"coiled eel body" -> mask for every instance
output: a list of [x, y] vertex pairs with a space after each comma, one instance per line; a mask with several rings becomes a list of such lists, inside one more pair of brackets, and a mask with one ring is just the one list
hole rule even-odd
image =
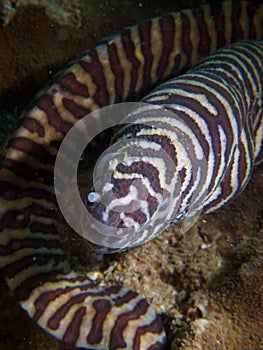
[[[91, 111], [110, 104], [135, 99], [152, 89], [155, 84], [180, 73], [193, 66], [201, 58], [223, 46], [246, 39], [262, 39], [263, 6], [245, 2], [230, 2], [208, 5], [192, 10], [186, 10], [166, 15], [129, 28], [95, 46], [57, 76], [50, 85], [37, 95], [32, 107], [23, 113], [20, 126], [10, 138], [6, 147], [0, 173], [0, 264], [8, 285], [30, 317], [53, 336], [77, 347], [89, 349], [160, 349], [164, 347], [165, 337], [161, 322], [143, 297], [120, 286], [104, 287], [97, 286], [85, 277], [72, 270], [60, 246], [57, 225], [58, 215], [53, 185], [53, 171], [57, 151], [62, 140], [73, 125]], [[209, 164], [208, 170], [216, 166], [219, 172], [218, 177], [214, 171], [210, 174], [209, 192], [218, 185], [214, 181], [225, 178], [226, 188], [221, 187], [223, 195], [214, 195], [204, 203], [207, 210], [222, 205], [243, 188], [251, 172], [254, 160], [261, 158], [262, 112], [259, 98], [251, 102], [251, 96], [262, 88], [262, 42], [237, 47], [238, 55], [234, 55], [228, 67], [222, 66], [223, 81], [217, 81], [213, 72], [196, 80], [197, 85], [205, 85], [207, 78], [212, 91], [204, 108], [205, 116], [211, 104], [212, 114], [218, 110], [222, 119], [230, 129], [210, 128], [211, 148], [215, 152], [229, 150], [229, 155], [220, 153], [220, 161]], [[241, 73], [240, 85], [243, 95], [234, 89], [227, 92], [223, 85], [228, 75]], [[174, 87], [172, 81], [163, 86], [164, 95], [152, 94], [144, 100], [151, 103], [169, 100], [166, 90]], [[206, 146], [202, 142], [202, 135], [196, 135], [208, 160], [209, 141], [205, 138]], [[253, 118], [236, 118], [237, 111], [253, 113]], [[201, 105], [194, 90], [188, 98], [191, 103]], [[226, 108], [231, 104], [233, 119], [229, 118]], [[212, 140], [215, 132], [220, 138], [220, 142]], [[242, 55], [244, 66], [239, 66], [239, 60]], [[209, 100], [220, 88], [215, 100]], [[202, 63], [205, 71], [208, 60]], [[185, 83], [182, 77], [182, 91]], [[242, 142], [236, 141], [239, 136]], [[226, 54], [223, 50], [222, 57]]]

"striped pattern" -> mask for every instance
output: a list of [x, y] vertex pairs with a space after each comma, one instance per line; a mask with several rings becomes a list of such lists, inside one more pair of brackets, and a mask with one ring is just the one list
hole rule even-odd
[[[115, 138], [115, 142], [122, 140], [114, 156], [111, 146], [102, 157], [111, 156], [112, 160], [106, 163], [105, 169], [99, 181], [110, 178], [112, 182], [100, 185], [102, 191], [93, 193], [87, 204], [89, 210], [94, 217], [105, 225], [105, 232], [100, 228], [99, 234], [104, 233], [105, 241], [101, 240], [101, 245], [105, 246], [108, 241], [107, 225], [116, 227], [116, 239], [108, 248], [117, 249], [123, 227], [130, 229], [130, 237], [129, 248], [143, 243], [153, 238], [174, 222], [191, 219], [202, 212], [210, 212], [219, 208], [227, 203], [243, 190], [249, 180], [254, 164], [263, 160], [263, 111], [262, 107], [263, 85], [263, 41], [245, 41], [220, 50], [204, 59], [193, 69], [184, 75], [172, 79], [162, 84], [141, 101], [145, 102], [129, 114], [125, 121], [135, 120], [137, 124], [131, 124], [121, 129]], [[110, 201], [105, 200], [112, 192], [114, 198]]]
[[[0, 265], [10, 288], [18, 298], [23, 309], [42, 327], [57, 338], [79, 347], [97, 349], [112, 349], [155, 350], [163, 348], [165, 341], [164, 333], [159, 319], [143, 298], [135, 293], [120, 287], [104, 287], [96, 286], [84, 277], [71, 269], [60, 246], [57, 229], [58, 215], [53, 186], [53, 171], [56, 154], [62, 139], [73, 125], [91, 111], [112, 103], [137, 99], [152, 89], [154, 85], [191, 67], [202, 57], [229, 43], [246, 39], [262, 39], [263, 5], [244, 2], [229, 2], [207, 5], [194, 10], [187, 10], [163, 16], [126, 29], [114, 36], [107, 38], [70, 65], [57, 75], [47, 88], [39, 92], [30, 108], [23, 113], [20, 126], [10, 138], [5, 150], [0, 175]], [[255, 81], [253, 74], [245, 75], [247, 79], [244, 86], [246, 92], [250, 89], [251, 83]], [[252, 134], [258, 129], [259, 119], [255, 119], [253, 127], [250, 125], [246, 130]], [[206, 205], [221, 205], [217, 197], [213, 195], [213, 202]], [[250, 172], [249, 163], [244, 169], [243, 174]], [[236, 127], [231, 126], [231, 135], [235, 137], [234, 131]], [[250, 147], [245, 141], [246, 135], [242, 134], [245, 146]], [[247, 155], [253, 152], [247, 148]], [[246, 180], [242, 176], [241, 183]], [[255, 72], [259, 69], [255, 66]]]

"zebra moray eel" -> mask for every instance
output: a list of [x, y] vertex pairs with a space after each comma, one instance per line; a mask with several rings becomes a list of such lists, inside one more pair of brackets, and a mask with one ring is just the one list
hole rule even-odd
[[[214, 211], [227, 203], [243, 190], [249, 180], [254, 165], [263, 160], [263, 111], [262, 107], [263, 85], [263, 40], [235, 43], [208, 56], [192, 69], [185, 74], [166, 81], [142, 99], [143, 104], [133, 110], [126, 119], [128, 126], [124, 127], [114, 138], [113, 145], [106, 150], [96, 166], [100, 169], [99, 178], [99, 192], [89, 192], [87, 206], [90, 212], [102, 225], [98, 226], [102, 247], [93, 246], [100, 251], [119, 249], [139, 245], [155, 237], [173, 222], [177, 223], [187, 217], [192, 218], [201, 213]], [[115, 241], [112, 236], [108, 238], [108, 226], [115, 227]], [[132, 117], [136, 124], [129, 124], [128, 120]], [[122, 234], [125, 227], [127, 239]]]
[[[262, 38], [263, 5], [244, 2], [229, 1], [165, 15], [128, 28], [106, 39], [88, 51], [57, 75], [51, 83], [37, 95], [31, 107], [22, 114], [20, 126], [10, 137], [5, 149], [0, 174], [0, 265], [8, 285], [30, 317], [44, 329], [58, 339], [84, 349], [144, 349], [153, 350], [165, 348], [165, 336], [160, 320], [144, 298], [134, 292], [118, 286], [97, 286], [79, 273], [72, 270], [59, 243], [58, 226], [58, 210], [54, 193], [53, 180], [54, 165], [58, 149], [63, 139], [72, 126], [91, 111], [114, 103], [128, 101], [141, 97], [158, 83], [185, 71], [194, 65], [203, 57], [230, 43], [250, 39], [258, 40]], [[256, 155], [253, 141], [261, 120], [246, 118], [244, 128], [240, 128], [241, 120], [226, 118], [225, 123], [231, 123], [231, 132], [227, 132], [226, 146], [236, 138], [234, 134], [239, 127], [242, 140], [239, 150], [244, 158], [244, 167], [240, 169], [240, 183], [244, 184], [253, 162], [252, 154]], [[243, 80], [240, 86], [245, 93], [244, 97], [228, 95], [231, 100], [224, 100], [222, 113], [225, 114], [225, 106], [237, 99], [241, 100], [240, 110], [247, 110], [254, 85], [261, 86], [262, 69], [258, 63], [262, 56], [256, 54], [260, 43], [251, 48], [244, 48], [253, 61], [251, 65], [244, 56], [245, 67], [237, 68], [242, 74]], [[236, 156], [237, 148], [231, 150], [234, 157], [228, 159], [229, 170], [233, 166], [235, 171], [227, 171], [228, 177], [235, 176], [239, 161]], [[216, 163], [221, 174], [224, 162], [221, 155], [221, 163]], [[220, 94], [225, 95], [224, 87], [220, 87]], [[222, 147], [211, 140], [213, 147]], [[226, 199], [232, 194], [224, 192]], [[204, 152], [208, 151], [208, 144], [204, 148]], [[231, 108], [238, 108], [235, 103]]]

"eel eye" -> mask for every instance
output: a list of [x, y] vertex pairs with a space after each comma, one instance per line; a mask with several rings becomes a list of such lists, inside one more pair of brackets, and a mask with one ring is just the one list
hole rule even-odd
[[162, 202], [158, 205], [158, 210], [161, 211], [165, 211], [167, 209], [168, 205], [168, 200], [166, 200]]

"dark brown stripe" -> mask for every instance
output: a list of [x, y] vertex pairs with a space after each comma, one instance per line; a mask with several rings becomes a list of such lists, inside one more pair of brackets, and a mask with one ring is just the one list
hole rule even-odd
[[122, 34], [121, 38], [124, 50], [128, 59], [131, 63], [132, 67], [130, 74], [131, 81], [129, 90], [128, 94], [128, 98], [129, 100], [137, 97], [137, 91], [135, 91], [136, 84], [138, 77], [138, 70], [141, 63], [140, 62], [135, 56], [135, 48], [133, 43], [131, 39], [131, 30], [127, 30]]
[[191, 29], [192, 29], [191, 26], [189, 18], [183, 13], [181, 14], [182, 26], [182, 39], [181, 37], [182, 43], [182, 48], [185, 54], [186, 58], [187, 61], [185, 65], [184, 70], [187, 70], [191, 65], [191, 60], [193, 49], [193, 47], [190, 39]]
[[[140, 207], [139, 209], [127, 214], [127, 216], [132, 218], [141, 225], [143, 225], [147, 220], [147, 218], [145, 214]], [[155, 198], [149, 195], [148, 195], [147, 200], [149, 207], [149, 211], [151, 216], [156, 210], [157, 208], [157, 202]], [[123, 221], [121, 219], [120, 225], [117, 227], [125, 227]]]
[[53, 330], [55, 330], [59, 328], [61, 320], [64, 318], [72, 306], [72, 305], [76, 304], [80, 304], [84, 302], [85, 298], [87, 297], [87, 293], [82, 293], [84, 294], [79, 294], [71, 297], [71, 299], [56, 310], [53, 311], [55, 311], [53, 315], [48, 321], [48, 327]]
[[[224, 176], [220, 182], [221, 192], [219, 197], [218, 197], [207, 205], [205, 208], [206, 211], [207, 209], [208, 208], [213, 207], [215, 206], [232, 193], [232, 190], [230, 186], [228, 185], [231, 183], [231, 179], [233, 163], [233, 159], [232, 159], [229, 165], [225, 170]], [[225, 202], [224, 205], [226, 204]]]
[[106, 287], [102, 289], [99, 289], [96, 293], [96, 295], [103, 297], [106, 296], [110, 296], [112, 294], [118, 294], [120, 290], [121, 288], [122, 290], [122, 287], [117, 285], [114, 286]]
[[28, 227], [30, 224], [30, 220], [33, 215], [39, 218], [44, 217], [51, 218], [55, 219], [57, 217], [57, 213], [55, 209], [54, 210], [45, 208], [35, 203], [32, 204], [32, 205], [22, 210], [10, 210], [5, 213], [2, 217], [0, 221], [0, 230], [4, 230], [5, 228], [9, 228], [16, 229]]
[[66, 259], [64, 255], [59, 254], [58, 256], [54, 253], [51, 254], [36, 252], [31, 255], [26, 256], [17, 260], [14, 262], [7, 265], [3, 268], [3, 271], [6, 277], [10, 279], [14, 277], [15, 277], [15, 275], [32, 266], [40, 266], [48, 264], [48, 262], [52, 261], [53, 263], [53, 267]]
[[[56, 281], [58, 280], [57, 278], [58, 274], [63, 274], [71, 272], [68, 264], [65, 260], [65, 264], [63, 268], [57, 269], [53, 266], [53, 271], [48, 270], [44, 273], [38, 273], [37, 275], [30, 277], [20, 284], [15, 290], [15, 296], [19, 301], [23, 301], [28, 299], [30, 296], [33, 290], [44, 284], [45, 282], [49, 282]], [[62, 278], [59, 279], [60, 280], [62, 280]], [[34, 321], [34, 316], [33, 319]]]
[[[111, 182], [114, 186], [112, 190], [113, 190], [114, 196], [117, 198], [121, 198], [127, 196], [129, 193], [130, 187], [132, 184], [133, 180], [131, 179], [126, 179], [112, 178]], [[123, 172], [121, 173], [125, 173], [124, 168], [126, 167], [120, 163], [117, 168], [117, 170]]]
[[[144, 162], [145, 161], [138, 161], [140, 162], [136, 162], [132, 163], [129, 167], [121, 163], [117, 166], [116, 170], [121, 173], [126, 174], [132, 174], [134, 173], [139, 174], [146, 178], [148, 178], [152, 188], [153, 188], [155, 192], [160, 193], [164, 192], [160, 185], [159, 176], [159, 171], [152, 164]], [[128, 194], [129, 190], [129, 188], [123, 188], [122, 183], [123, 183], [123, 179], [119, 180], [116, 180], [116, 184], [113, 189], [113, 192], [116, 197], [119, 198], [123, 197]], [[128, 180], [130, 184], [131, 184], [130, 180]], [[124, 190], [125, 192], [122, 191]]]
[[82, 83], [81, 83], [78, 81], [73, 73], [69, 73], [59, 78], [58, 79], [56, 83], [60, 85], [63, 88], [61, 89], [69, 92], [73, 95], [81, 96], [87, 98], [90, 96], [89, 93], [87, 86]]
[[28, 181], [33, 181], [43, 183], [49, 185], [53, 185], [54, 183], [54, 173], [47, 170], [41, 169], [35, 169], [31, 167], [29, 163], [23, 163], [17, 160], [5, 158], [2, 163], [2, 168], [5, 168], [12, 172], [18, 177], [22, 178]]
[[96, 311], [96, 313], [92, 321], [92, 326], [90, 331], [86, 338], [88, 343], [91, 344], [97, 344], [101, 342], [103, 335], [103, 325], [107, 316], [110, 311], [112, 307], [112, 305], [110, 301], [106, 299], [101, 299], [103, 300], [98, 300], [94, 301], [93, 306], [93, 307]]
[[[123, 124], [117, 131], [113, 136], [113, 138], [112, 142], [116, 142], [118, 140], [123, 138], [127, 139], [128, 138], [132, 138], [137, 137], [137, 134], [142, 130], [150, 130], [154, 128], [150, 126], [145, 124], [137, 123], [135, 124]], [[134, 118], [135, 121], [136, 117], [136, 115]], [[141, 113], [138, 114], [141, 116]]]
[[37, 133], [39, 137], [43, 138], [45, 135], [45, 130], [44, 128], [39, 121], [30, 117], [27, 117], [23, 122], [23, 127], [28, 130], [32, 133]]
[[153, 59], [153, 56], [151, 50], [151, 38], [152, 40], [151, 33], [152, 21], [146, 21], [142, 23], [142, 24], [138, 26], [138, 30], [141, 43], [141, 47], [142, 53], [144, 57], [143, 70], [143, 80], [142, 95], [148, 91], [149, 91], [149, 89], [152, 84], [151, 71]]
[[[240, 192], [243, 190], [243, 186], [242, 188], [241, 185], [244, 180], [246, 176], [246, 171], [248, 166], [250, 162], [248, 158], [247, 160], [246, 154], [243, 143], [240, 142], [239, 147], [240, 154], [238, 160], [238, 180], [239, 188], [238, 192]], [[249, 138], [247, 135], [247, 143], [249, 150], [249, 154], [251, 157], [250, 159], [252, 164], [252, 158], [253, 153], [251, 147], [251, 143]], [[249, 180], [248, 178], [247, 182]]]
[[41, 160], [41, 163], [46, 164], [54, 164], [55, 160], [55, 156], [50, 154], [47, 149], [47, 148], [40, 145], [31, 140], [24, 137], [13, 137], [15, 138], [11, 139], [8, 145], [10, 147], [17, 150], [22, 151], [28, 154], [33, 156], [36, 160]]
[[163, 44], [162, 53], [158, 66], [157, 72], [158, 80], [160, 79], [162, 80], [165, 71], [169, 62], [170, 55], [172, 51], [174, 46], [175, 24], [175, 20], [173, 16], [171, 15], [166, 15], [162, 17], [161, 17], [159, 21], [159, 25], [160, 27], [163, 40], [162, 39]]
[[[162, 325], [161, 321], [157, 316], [156, 319], [151, 323], [147, 325], [140, 327], [137, 328], [133, 343], [133, 350], [139, 350], [141, 347], [141, 341], [140, 341], [142, 336], [147, 333], [160, 334], [161, 334], [163, 328]], [[157, 350], [164, 348], [164, 345], [163, 345], [158, 342], [155, 343], [155, 344], [150, 347], [150, 349], [159, 349]]]
[[61, 144], [61, 142], [57, 140], [51, 140], [50, 142], [50, 146], [55, 149], [56, 149], [56, 153], [59, 149]]
[[138, 295], [139, 294], [133, 291], [128, 290], [126, 294], [123, 296], [121, 296], [117, 298], [115, 303], [114, 306], [121, 307], [123, 304], [128, 303], [133, 299], [135, 299]]
[[215, 25], [217, 36], [217, 48], [222, 47], [226, 45], [225, 34], [225, 16], [224, 12], [222, 8], [222, 4], [221, 3], [217, 3], [215, 4], [211, 4], [210, 6], [210, 10], [211, 16], [213, 19], [215, 23]]
[[86, 313], [86, 307], [82, 306], [75, 312], [67, 329], [63, 337], [62, 338], [63, 341], [69, 344], [74, 345], [78, 339], [80, 332], [80, 328], [82, 321], [82, 320]]
[[27, 248], [38, 249], [42, 247], [46, 247], [51, 249], [54, 248], [60, 248], [59, 239], [53, 239], [29, 238], [25, 238], [23, 239], [12, 239], [9, 243], [8, 245], [4, 246], [0, 245], [0, 254], [1, 256], [5, 256], [10, 255], [19, 250]]
[[101, 47], [104, 48], [105, 46], [103, 43], [101, 46], [97, 47], [97, 50], [95, 50], [90, 53], [91, 61], [90, 63], [83, 60], [80, 61], [79, 64], [85, 71], [89, 73], [93, 81], [97, 88], [96, 87], [96, 92], [94, 95], [94, 101], [99, 107], [103, 107], [109, 105], [110, 101], [109, 90], [108, 92], [107, 88], [104, 71], [99, 58], [98, 53], [99, 52]]
[[38, 222], [31, 222], [29, 228], [31, 233], [37, 233], [39, 232], [49, 234], [53, 234], [57, 235], [57, 229], [56, 225], [52, 224], [46, 224]]
[[91, 111], [91, 110], [77, 104], [74, 100], [67, 98], [64, 97], [62, 100], [63, 106], [77, 119], [81, 119], [87, 116]]
[[174, 59], [174, 64], [170, 75], [169, 76], [179, 75], [180, 74], [185, 71], [185, 67], [184, 66], [179, 69], [182, 57], [181, 54], [177, 54]]
[[[5, 182], [1, 181], [3, 182], [0, 182], [0, 189], [1, 197], [5, 199], [6, 200], [12, 200], [21, 199], [27, 197], [31, 197], [33, 201], [33, 199], [44, 199], [44, 197], [47, 201], [56, 202], [54, 194], [43, 189], [31, 187], [27, 188], [23, 188], [22, 186], [16, 186], [10, 183]], [[20, 210], [20, 214], [25, 213], [24, 208], [22, 213]]]
[[149, 305], [145, 299], [141, 299], [137, 304], [131, 311], [122, 314], [118, 316], [115, 323], [110, 335], [110, 341], [109, 348], [111, 349], [126, 348], [126, 343], [123, 336], [124, 331], [128, 324], [130, 320], [134, 320], [139, 319], [141, 315], [144, 315], [147, 311], [149, 307]]
[[108, 44], [107, 48], [108, 50], [110, 65], [115, 78], [114, 84], [115, 92], [115, 103], [118, 103], [123, 101], [124, 80], [124, 73], [123, 69], [121, 65], [121, 61], [115, 44], [113, 42], [112, 44]]
[[[248, 26], [249, 32], [249, 36], [248, 34], [249, 39], [259, 39], [257, 35], [257, 33], [255, 29], [255, 24], [254, 26], [253, 20], [255, 16], [257, 10], [261, 5], [262, 7], [262, 2], [256, 3], [256, 1], [251, 1], [247, 3], [246, 9], [248, 22], [249, 22]], [[261, 29], [263, 24], [261, 21]]]
[[241, 4], [235, 1], [233, 3], [233, 9], [231, 19], [232, 25], [232, 29], [231, 42], [237, 42], [244, 39], [244, 34], [241, 25], [240, 21], [241, 13]]
[[[196, 183], [197, 179], [197, 175], [196, 168], [194, 172], [193, 170], [191, 173], [191, 177], [187, 185], [187, 186], [183, 192], [181, 192], [181, 201], [189, 194], [192, 189], [192, 188]], [[190, 196], [187, 201], [188, 205], [186, 209], [185, 210], [187, 211], [189, 207], [194, 201], [199, 194], [197, 190], [194, 190]], [[182, 176], [182, 172], [184, 175], [186, 172], [184, 167], [180, 172], [180, 177]], [[178, 219], [178, 212], [175, 218], [175, 222], [176, 222], [179, 220], [180, 223], [180, 214]], [[203, 172], [201, 171], [202, 175], [204, 176], [207, 174]], [[178, 206], [181, 205], [181, 202], [180, 203]], [[200, 187], [202, 184], [201, 182]], [[183, 181], [183, 180], [184, 179], [180, 180]], [[179, 192], [178, 195], [180, 194]]]
[[197, 9], [193, 9], [193, 15], [196, 21], [199, 30], [199, 34], [200, 38], [198, 49], [199, 56], [202, 57], [208, 55], [210, 52], [211, 39], [209, 34], [208, 31], [207, 24], [204, 16], [204, 12], [202, 8], [195, 8]]
[[[171, 142], [171, 141], [167, 136], [163, 135], [156, 135], [150, 134], [152, 135], [146, 135], [138, 136], [138, 139], [145, 139], [159, 144], [163, 147], [162, 148], [173, 161], [173, 163], [176, 167], [178, 161], [177, 154], [176, 150], [174, 146]], [[168, 180], [171, 180], [171, 178], [169, 179], [168, 177]], [[174, 174], [171, 175], [174, 176]]]
[[54, 103], [53, 98], [51, 95], [45, 94], [38, 100], [37, 104], [38, 108], [46, 113], [49, 123], [56, 131], [60, 133], [64, 136], [66, 135], [73, 125], [72, 123], [63, 120], [62, 116], [59, 113]]

